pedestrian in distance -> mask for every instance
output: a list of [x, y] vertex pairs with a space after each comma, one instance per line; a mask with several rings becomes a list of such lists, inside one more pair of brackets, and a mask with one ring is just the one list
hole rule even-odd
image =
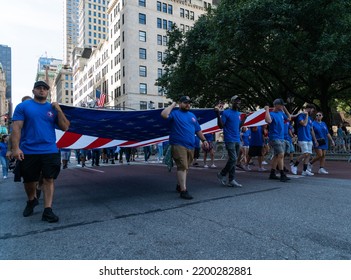
[[[235, 169], [236, 163], [238, 159], [240, 148], [240, 127], [242, 124], [241, 113], [239, 112], [241, 101], [239, 96], [236, 95], [231, 98], [231, 108], [223, 111], [222, 116], [220, 114], [220, 106], [216, 106], [214, 109], [217, 116], [217, 124], [219, 128], [223, 129], [224, 139], [225, 145], [228, 155], [228, 160], [225, 166], [217, 175], [218, 179], [222, 185], [226, 185], [230, 187], [242, 187], [242, 184], [238, 183], [235, 179]], [[228, 175], [229, 182], [226, 181]]]
[[3, 179], [7, 179], [8, 175], [8, 168], [9, 164], [7, 156], [6, 158], [8, 143], [7, 145], [8, 139], [8, 135], [3, 135], [1, 136], [0, 147], [0, 162], [2, 166], [2, 171]]
[[205, 148], [209, 146], [202, 132], [196, 117], [190, 110], [192, 100], [187, 96], [182, 96], [178, 102], [179, 109], [175, 108], [177, 104], [175, 101], [161, 112], [161, 116], [169, 121], [171, 128], [169, 139], [169, 141], [171, 148], [172, 157], [177, 167], [177, 181], [178, 183], [176, 189], [180, 194], [180, 198], [185, 199], [191, 199], [193, 198], [189, 193], [187, 189], [187, 176], [189, 168], [193, 160], [195, 144], [195, 133], [204, 144]]
[[54, 193], [54, 181], [58, 176], [60, 172], [61, 162], [60, 154], [56, 144], [55, 125], [64, 131], [68, 130], [70, 123], [57, 102], [51, 103], [47, 102], [48, 92], [50, 88], [48, 84], [43, 81], [36, 81], [34, 85], [32, 92], [34, 96], [33, 100], [28, 100], [21, 103], [16, 106], [13, 117], [12, 148], [12, 154], [16, 159], [20, 161], [20, 170], [28, 200], [22, 216], [27, 217], [33, 214], [34, 209], [39, 203], [36, 194], [36, 186], [41, 173], [43, 177], [44, 209], [42, 216], [42, 221], [53, 222], [58, 222], [59, 218], [52, 210], [53, 197]]
[[[273, 156], [271, 164], [271, 170], [270, 174], [269, 179], [278, 179], [282, 182], [286, 182], [291, 179], [287, 177], [284, 171], [284, 153], [286, 149], [286, 144], [284, 138], [284, 122], [290, 120], [290, 114], [286, 108], [283, 99], [279, 98], [274, 100], [273, 105], [274, 107], [272, 111], [270, 112], [269, 106], [265, 106], [265, 120], [268, 124], [269, 134], [269, 143], [273, 152]], [[276, 174], [276, 167], [280, 174], [280, 178]]]

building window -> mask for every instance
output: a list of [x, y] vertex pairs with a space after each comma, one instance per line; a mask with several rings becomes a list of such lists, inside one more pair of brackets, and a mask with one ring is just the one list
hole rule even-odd
[[167, 29], [167, 20], [164, 19], [163, 22], [163, 29]]
[[161, 7], [162, 5], [160, 1], [157, 1], [157, 11], [161, 11]]
[[139, 86], [139, 93], [142, 94], [147, 94], [147, 84], [144, 83], [140, 83]]
[[162, 28], [162, 19], [161, 18], [157, 18], [157, 28]]
[[139, 13], [139, 24], [146, 24], [146, 15], [141, 13]]
[[168, 12], [169, 14], [173, 14], [173, 6], [172, 5], [168, 5]]
[[146, 7], [146, 0], [139, 0], [139, 6], [144, 7]]
[[158, 51], [157, 54], [157, 60], [158, 62], [162, 62], [162, 52]]
[[139, 66], [139, 76], [142, 77], [147, 77], [147, 67], [145, 66]]
[[163, 36], [163, 45], [166, 46], [167, 46], [168, 41], [168, 37], [167, 36]]
[[193, 20], [194, 20], [195, 16], [194, 18], [194, 12], [192, 11], [190, 11], [190, 19]]
[[139, 58], [142, 59], [146, 59], [147, 58], [146, 49], [143, 48], [139, 48]]
[[163, 69], [162, 68], [158, 68], [158, 78], [161, 78], [163, 74]]
[[180, 17], [184, 18], [184, 9], [182, 8], [180, 8]]
[[162, 11], [165, 13], [167, 13], [167, 5], [168, 4], [164, 3], [162, 5]]
[[147, 102], [145, 101], [140, 101], [140, 110], [147, 110]]
[[162, 35], [157, 35], [157, 43], [158, 45], [162, 45]]
[[146, 32], [144, 31], [139, 31], [139, 41], [146, 42]]

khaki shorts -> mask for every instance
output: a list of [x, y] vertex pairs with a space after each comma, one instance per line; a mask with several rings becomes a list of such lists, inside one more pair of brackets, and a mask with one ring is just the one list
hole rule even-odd
[[178, 145], [172, 145], [172, 156], [174, 161], [175, 161], [177, 168], [178, 171], [183, 171], [188, 170], [194, 158], [194, 150], [190, 150], [182, 146]]

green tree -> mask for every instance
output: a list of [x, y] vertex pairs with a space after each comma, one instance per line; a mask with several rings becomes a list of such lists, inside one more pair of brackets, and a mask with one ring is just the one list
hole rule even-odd
[[326, 122], [330, 125], [331, 109], [336, 99], [349, 99], [351, 95], [351, 53], [349, 49], [351, 42], [351, 1], [333, 0], [222, 0], [217, 9], [209, 10], [207, 14], [199, 19], [192, 30], [183, 35], [177, 28], [169, 34], [170, 38], [167, 58], [164, 62], [165, 75], [157, 82], [166, 88], [168, 96], [173, 99], [185, 94], [196, 100], [198, 106], [212, 106], [219, 100], [228, 100], [233, 94], [240, 94], [244, 99], [246, 107], [251, 109], [271, 103], [277, 96], [286, 99], [293, 97], [295, 102], [289, 108], [295, 111], [303, 106], [304, 102], [313, 103], [324, 113]]

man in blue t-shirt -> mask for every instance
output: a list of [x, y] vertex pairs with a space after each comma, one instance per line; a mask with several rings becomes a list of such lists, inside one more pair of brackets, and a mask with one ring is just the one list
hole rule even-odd
[[177, 104], [175, 101], [161, 112], [161, 116], [169, 121], [171, 126], [171, 132], [169, 138], [169, 143], [171, 146], [172, 157], [177, 165], [177, 191], [180, 192], [180, 197], [184, 199], [192, 199], [193, 197], [188, 193], [187, 188], [186, 181], [188, 170], [194, 158], [195, 138], [195, 133], [207, 148], [208, 144], [202, 132], [196, 117], [190, 110], [191, 99], [187, 96], [182, 96], [179, 101], [179, 110], [173, 110]]
[[307, 104], [303, 112], [297, 115], [296, 120], [297, 128], [298, 144], [301, 150], [301, 155], [296, 159], [295, 163], [291, 167], [291, 171], [293, 174], [297, 174], [297, 168], [300, 161], [303, 161], [303, 167], [302, 176], [313, 176], [314, 174], [309, 167], [310, 156], [312, 153], [313, 143], [315, 143], [315, 146], [318, 147], [318, 143], [315, 136], [313, 129], [313, 121], [311, 117], [310, 117], [316, 109], [315, 105], [311, 104]]
[[[242, 184], [239, 184], [235, 179], [235, 167], [238, 157], [240, 149], [240, 127], [242, 123], [241, 117], [241, 113], [239, 112], [241, 101], [239, 96], [236, 95], [231, 98], [231, 108], [223, 111], [222, 116], [220, 114], [219, 107], [215, 106], [215, 111], [217, 115], [217, 123], [219, 128], [223, 129], [224, 139], [225, 144], [228, 154], [228, 160], [225, 166], [217, 175], [218, 179], [222, 185], [226, 185], [230, 187], [242, 187]], [[226, 178], [227, 174], [229, 178], [229, 182], [227, 185]]]
[[23, 102], [16, 106], [13, 117], [13, 130], [11, 135], [12, 145], [12, 154], [19, 162], [20, 172], [23, 179], [25, 189], [28, 199], [27, 204], [23, 212], [23, 216], [26, 217], [33, 214], [34, 207], [38, 205], [38, 200], [36, 196], [36, 186], [41, 174], [43, 178], [44, 204], [44, 210], [42, 216], [42, 221], [52, 222], [56, 222], [60, 219], [52, 211], [52, 207], [54, 188], [54, 179], [56, 179], [60, 171], [61, 161], [60, 154], [56, 145], [55, 127], [57, 126], [64, 131], [68, 130], [70, 123], [65, 116], [57, 101], [52, 103], [47, 102], [48, 92], [50, 88], [43, 80], [35, 82], [32, 92], [35, 98]]
[[284, 171], [284, 154], [286, 147], [284, 136], [284, 121], [290, 120], [290, 114], [286, 108], [283, 100], [280, 98], [273, 101], [274, 108], [270, 113], [269, 106], [265, 106], [265, 110], [266, 112], [265, 116], [265, 120], [269, 125], [269, 142], [274, 154], [271, 165], [271, 170], [270, 174], [269, 179], [279, 179], [275, 173], [275, 169], [278, 168], [280, 175], [280, 181], [285, 182], [289, 180]]

